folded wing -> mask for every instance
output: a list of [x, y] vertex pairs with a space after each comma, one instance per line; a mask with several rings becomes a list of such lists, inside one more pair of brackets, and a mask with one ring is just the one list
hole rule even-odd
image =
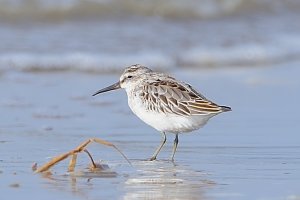
[[176, 81], [171, 79], [169, 80], [157, 80], [150, 83], [144, 85], [143, 91], [141, 95], [148, 110], [160, 112], [165, 113], [171, 113], [184, 116], [197, 115], [217, 114], [223, 111], [223, 107], [216, 104], [212, 102], [207, 99], [202, 95], [194, 90], [190, 85], [183, 83], [179, 83]]

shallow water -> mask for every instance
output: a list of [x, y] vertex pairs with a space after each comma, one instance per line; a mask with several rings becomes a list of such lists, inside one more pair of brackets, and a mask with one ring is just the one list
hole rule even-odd
[[[300, 71], [298, 63], [290, 63], [277, 66], [260, 68], [196, 70], [175, 70], [169, 72], [178, 78], [191, 84], [209, 98], [220, 104], [231, 106], [234, 111], [216, 116], [202, 129], [189, 134], [180, 135], [175, 164], [169, 161], [174, 135], [168, 134], [168, 143], [159, 156], [156, 162], [143, 161], [151, 155], [159, 143], [160, 135], [153, 129], [147, 126], [131, 113], [128, 107], [125, 92], [118, 91], [91, 98], [93, 92], [117, 80], [118, 74], [96, 75], [70, 72], [60, 73], [28, 73], [11, 71], [0, 75], [0, 88], [2, 92], [0, 102], [1, 115], [0, 128], [0, 186], [1, 196], [13, 199], [28, 198], [59, 199], [227, 199], [299, 199], [300, 170], [299, 117], [297, 113], [298, 108], [300, 83], [298, 76]], [[31, 171], [32, 164], [36, 162], [40, 165], [46, 162], [51, 157], [74, 148], [83, 141], [92, 137], [97, 137], [110, 141], [119, 147], [133, 163], [131, 167], [114, 149], [94, 144], [88, 148], [94, 158], [107, 164], [111, 169], [101, 174], [88, 174], [86, 168], [89, 162], [87, 155], [80, 155], [76, 174], [67, 174], [67, 161], [52, 168], [53, 175], [44, 177]]]

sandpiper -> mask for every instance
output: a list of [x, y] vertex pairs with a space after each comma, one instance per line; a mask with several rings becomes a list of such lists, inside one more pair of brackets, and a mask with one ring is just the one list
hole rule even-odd
[[231, 108], [226, 106], [220, 106], [204, 97], [204, 96], [195, 90], [189, 85], [172, 77], [162, 73], [155, 72], [148, 68], [139, 64], [138, 64], [127, 67], [121, 76], [119, 81], [112, 85], [97, 91], [93, 96], [102, 93], [120, 88], [124, 88], [128, 97], [128, 104], [134, 114], [138, 116], [140, 119], [160, 132], [162, 136], [162, 141], [154, 153], [150, 160], [155, 160], [166, 141], [166, 132], [174, 133], [175, 137], [171, 159], [173, 162], [178, 143], [178, 133], [190, 132], [198, 129], [205, 125], [210, 118], [222, 112], [231, 111]]

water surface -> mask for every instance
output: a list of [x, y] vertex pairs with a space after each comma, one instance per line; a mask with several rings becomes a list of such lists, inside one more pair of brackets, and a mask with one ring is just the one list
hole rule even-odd
[[[278, 67], [235, 70], [177, 70], [173, 75], [187, 81], [203, 92], [206, 96], [219, 103], [232, 106], [233, 111], [215, 117], [202, 129], [189, 134], [180, 135], [175, 164], [169, 161], [174, 135], [168, 134], [168, 143], [155, 162], [146, 161], [159, 143], [160, 137], [159, 133], [139, 120], [129, 111], [125, 92], [121, 90], [91, 98], [92, 93], [117, 79], [117, 75], [96, 75], [76, 73], [6, 73], [0, 77], [2, 96], [0, 104], [2, 116], [0, 127], [1, 143], [0, 147], [1, 193], [14, 199], [21, 198], [32, 198], [97, 199], [101, 198], [126, 199], [242, 199], [299, 199], [300, 174], [299, 169], [300, 156], [298, 115], [294, 112], [299, 100], [299, 80], [297, 76], [299, 69], [296, 63]], [[113, 175], [103, 175], [79, 174], [87, 171], [88, 159], [85, 154], [80, 156], [76, 175], [67, 174], [67, 161], [53, 168], [53, 176], [47, 177], [32, 173], [31, 167], [34, 162], [41, 164], [46, 162], [50, 157], [72, 149], [90, 137], [98, 137], [112, 142], [120, 148], [132, 162], [132, 167], [113, 149], [95, 144], [88, 148], [96, 159], [108, 165]]]

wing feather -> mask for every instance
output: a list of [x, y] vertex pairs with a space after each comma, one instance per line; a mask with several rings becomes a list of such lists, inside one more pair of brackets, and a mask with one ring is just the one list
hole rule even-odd
[[193, 89], [190, 85], [180, 82], [175, 81], [175, 79], [170, 78], [166, 80], [156, 80], [151, 82], [147, 82], [143, 88], [144, 102], [150, 110], [154, 110], [165, 113], [171, 113], [180, 115], [185, 116], [195, 115], [212, 114], [216, 114], [222, 112], [222, 107], [205, 98], [205, 97]]

